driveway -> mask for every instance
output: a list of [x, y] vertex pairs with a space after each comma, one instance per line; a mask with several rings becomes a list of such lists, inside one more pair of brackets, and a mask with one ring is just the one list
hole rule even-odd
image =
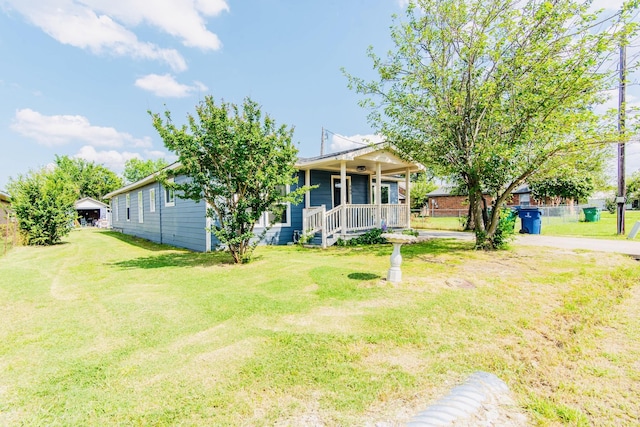
[[[595, 251], [619, 253], [629, 255], [640, 260], [640, 241], [636, 240], [615, 240], [569, 237], [522, 234], [517, 234], [514, 243], [519, 245], [528, 246], [536, 246], [551, 247], [565, 249], [578, 249]], [[471, 241], [476, 237], [470, 232], [443, 231], [437, 230], [421, 230], [419, 235], [435, 238], [453, 238]]]

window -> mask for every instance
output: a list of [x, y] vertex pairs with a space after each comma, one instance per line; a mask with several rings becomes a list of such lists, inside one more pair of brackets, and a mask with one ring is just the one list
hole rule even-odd
[[[389, 204], [390, 202], [390, 185], [388, 184], [381, 184], [381, 204]], [[372, 183], [371, 192], [371, 196], [372, 204], [376, 204], [375, 196], [376, 198], [376, 185]]]
[[[341, 180], [340, 176], [336, 175], [332, 175], [331, 179], [333, 195], [333, 207], [338, 207], [341, 203]], [[346, 199], [346, 203], [349, 204], [351, 203], [351, 177], [347, 175], [346, 180], [347, 186]]]
[[119, 216], [118, 211], [119, 213], [118, 204], [119, 200], [118, 197], [114, 197], [113, 202], [113, 208], [112, 208], [115, 221], [118, 222], [119, 220]]
[[[291, 226], [291, 207], [289, 202], [279, 204], [279, 209], [275, 212], [268, 211], [264, 213], [256, 225], [257, 227], [261, 228], [267, 226]], [[289, 192], [289, 186], [279, 186], [278, 190], [283, 196]]]
[[155, 212], [156, 201], [155, 200], [155, 188], [153, 188], [149, 190], [149, 211], [151, 212]]
[[[165, 187], [165, 206], [174, 206], [175, 204], [175, 192], [173, 188], [171, 188]], [[173, 179], [170, 179], [169, 182], [174, 183]]]
[[126, 195], [126, 207], [125, 205], [126, 211], [126, 221], [130, 221], [130, 195], [128, 192]]
[[144, 211], [143, 198], [143, 191], [139, 191], [138, 194], [138, 221], [139, 223], [143, 223], [143, 215]]

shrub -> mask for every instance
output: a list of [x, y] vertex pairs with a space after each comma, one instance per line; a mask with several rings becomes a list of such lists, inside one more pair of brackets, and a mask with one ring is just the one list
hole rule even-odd
[[336, 243], [339, 246], [354, 246], [363, 245], [382, 244], [387, 243], [387, 240], [380, 235], [385, 232], [382, 228], [377, 228], [368, 231], [365, 233], [355, 238], [348, 240], [339, 239]]

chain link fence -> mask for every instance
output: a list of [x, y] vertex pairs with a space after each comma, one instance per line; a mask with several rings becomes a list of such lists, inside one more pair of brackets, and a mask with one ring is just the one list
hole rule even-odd
[[[542, 206], [515, 206], [510, 208], [519, 209], [540, 209], [542, 212], [542, 223], [575, 222], [584, 221], [585, 217], [584, 208], [592, 208], [594, 205], [572, 205]], [[425, 209], [421, 210], [411, 210], [414, 217], [436, 218], [443, 217], [452, 218], [454, 217], [463, 220], [468, 216], [468, 209]]]

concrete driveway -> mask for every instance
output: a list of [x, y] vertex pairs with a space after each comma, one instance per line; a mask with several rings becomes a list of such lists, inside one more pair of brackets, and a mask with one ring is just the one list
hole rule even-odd
[[[521, 234], [517, 234], [514, 243], [519, 245], [528, 246], [534, 246], [551, 247], [565, 249], [575, 249], [626, 254], [640, 260], [640, 240], [615, 240], [584, 238]], [[437, 230], [421, 230], [419, 235], [434, 238], [453, 238], [471, 241], [476, 237], [470, 232], [443, 231]]]

